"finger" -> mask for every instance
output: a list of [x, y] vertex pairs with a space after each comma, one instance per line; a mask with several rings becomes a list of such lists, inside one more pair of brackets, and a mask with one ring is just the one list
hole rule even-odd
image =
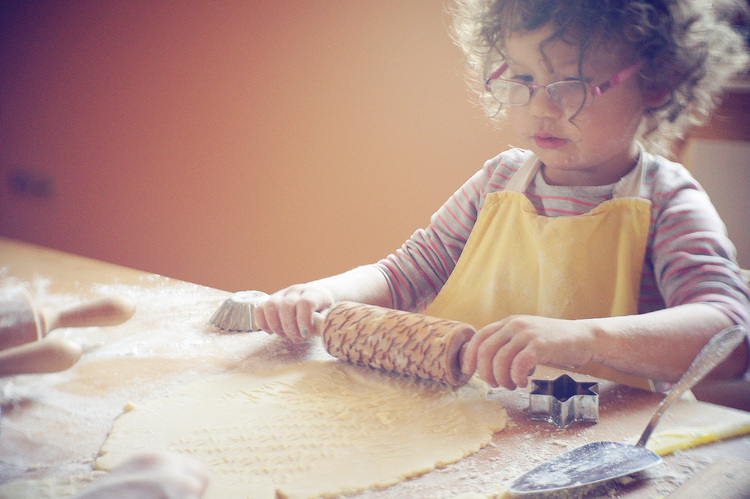
[[312, 302], [305, 300], [299, 302], [296, 311], [296, 318], [298, 329], [300, 332], [301, 337], [306, 339], [312, 335], [314, 331], [312, 320], [314, 309]]
[[207, 487], [210, 478], [205, 464], [190, 457], [179, 454], [163, 453], [154, 456], [156, 460], [150, 467], [153, 482], [161, 485], [165, 497], [169, 498], [196, 499], [202, 497]]
[[511, 368], [515, 358], [524, 347], [524, 344], [515, 337], [503, 345], [496, 353], [492, 360], [492, 370], [493, 376], [497, 384], [513, 391], [518, 386], [511, 375]]
[[284, 336], [283, 329], [279, 315], [279, 309], [278, 311], [279, 304], [277, 299], [272, 297], [262, 305], [262, 310], [263, 320], [265, 323], [266, 327], [262, 328], [269, 333]]
[[285, 298], [279, 306], [279, 317], [284, 334], [288, 338], [294, 342], [299, 343], [303, 340], [297, 322], [297, 300], [295, 299]]
[[181, 464], [179, 471], [180, 475], [176, 477], [179, 481], [180, 485], [179, 490], [176, 490], [175, 498], [185, 498], [198, 499], [204, 496], [210, 480], [210, 476], [206, 467], [203, 463], [198, 462], [186, 463]]
[[482, 328], [465, 344], [461, 362], [461, 368], [463, 373], [468, 374], [474, 373], [477, 368], [477, 357], [479, 348], [486, 338], [492, 335], [494, 331], [487, 328]]
[[511, 364], [510, 373], [513, 384], [514, 383], [521, 388], [525, 388], [528, 384], [528, 378], [533, 374], [538, 363], [538, 356], [533, 353], [531, 348], [527, 347], [522, 350], [516, 355]]
[[492, 386], [496, 388], [501, 383], [496, 374], [497, 369], [495, 367], [496, 359], [509, 340], [505, 336], [502, 332], [497, 332], [486, 339], [479, 348], [477, 354], [477, 371], [478, 375]]

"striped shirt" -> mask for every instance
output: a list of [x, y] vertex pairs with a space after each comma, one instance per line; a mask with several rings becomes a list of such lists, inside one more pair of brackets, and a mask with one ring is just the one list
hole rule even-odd
[[[705, 303], [718, 308], [734, 321], [750, 329], [750, 293], [736, 263], [735, 248], [728, 238], [725, 227], [706, 194], [683, 166], [644, 152], [642, 157], [644, 173], [640, 196], [651, 201], [651, 216], [645, 260], [642, 269], [638, 311], [644, 313], [688, 303]], [[434, 299], [455, 267], [488, 194], [504, 190], [508, 181], [530, 156], [530, 151], [511, 149], [486, 162], [483, 168], [475, 174], [434, 214], [428, 227], [417, 230], [401, 248], [376, 264], [388, 279], [394, 308], [411, 311], [423, 310]], [[612, 197], [616, 184], [588, 187], [551, 186], [546, 183], [540, 171], [535, 176], [525, 193], [540, 215], [550, 217], [582, 215]]]

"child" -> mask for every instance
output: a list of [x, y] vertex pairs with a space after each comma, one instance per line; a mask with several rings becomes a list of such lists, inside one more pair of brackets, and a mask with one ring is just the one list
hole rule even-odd
[[[676, 382], [708, 339], [732, 324], [750, 325], [750, 292], [741, 275], [723, 225], [707, 197], [683, 167], [649, 151], [662, 151], [698, 117], [706, 118], [726, 80], [745, 69], [748, 59], [743, 38], [709, 6], [740, 7], [730, 2], [695, 0], [458, 0], [453, 11], [456, 40], [463, 49], [490, 115], [508, 117], [520, 145], [490, 160], [444, 204], [424, 230], [418, 230], [402, 248], [379, 263], [276, 292], [260, 310], [260, 327], [299, 342], [310, 333], [312, 311], [322, 311], [338, 300], [349, 300], [429, 314], [469, 322], [479, 330], [463, 351], [462, 370], [475, 373], [493, 386], [524, 387], [537, 364], [574, 369], [642, 387], [652, 380]], [[740, 377], [748, 371], [748, 345], [746, 341], [712, 375], [717, 378]]]

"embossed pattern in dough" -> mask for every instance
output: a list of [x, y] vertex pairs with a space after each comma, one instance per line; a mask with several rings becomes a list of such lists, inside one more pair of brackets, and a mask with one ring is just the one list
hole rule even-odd
[[151, 448], [170, 450], [192, 455], [208, 464], [212, 476], [206, 498], [274, 498], [277, 492], [295, 498], [330, 496], [387, 486], [456, 461], [475, 452], [490, 442], [493, 434], [506, 426], [507, 414], [499, 402], [486, 399], [487, 387], [476, 382], [457, 389], [335, 361], [311, 361], [281, 367], [264, 372], [231, 374], [188, 384], [164, 399], [152, 401], [124, 414], [118, 418], [97, 462], [99, 469], [110, 469], [136, 452]]

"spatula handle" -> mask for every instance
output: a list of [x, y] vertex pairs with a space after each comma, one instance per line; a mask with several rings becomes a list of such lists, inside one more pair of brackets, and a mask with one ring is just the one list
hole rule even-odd
[[746, 333], [742, 326], [733, 326], [723, 330], [714, 336], [702, 349], [679, 381], [673, 386], [659, 405], [642, 435], [636, 445], [644, 447], [662, 415], [675, 400], [685, 391], [691, 388], [707, 374], [730, 355], [745, 337]]

